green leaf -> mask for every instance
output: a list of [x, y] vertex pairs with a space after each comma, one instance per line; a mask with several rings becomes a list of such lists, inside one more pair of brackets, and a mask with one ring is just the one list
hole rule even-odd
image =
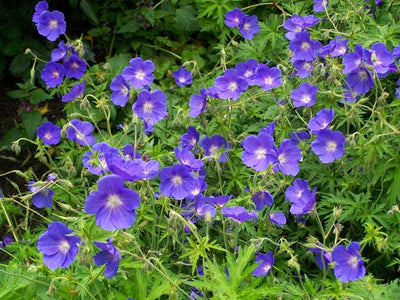
[[85, 14], [94, 25], [98, 25], [99, 23], [98, 19], [90, 3], [86, 0], [81, 0], [80, 3], [80, 7]]
[[41, 122], [42, 118], [40, 112], [38, 111], [30, 111], [28, 112], [24, 112], [21, 116], [22, 121], [22, 125], [24, 128], [26, 132], [28, 138], [31, 139], [33, 138], [36, 131], [36, 129]]
[[30, 103], [33, 104], [39, 103], [44, 101], [52, 99], [52, 96], [51, 96], [44, 91], [44, 90], [39, 88], [39, 89], [34, 90], [31, 95]]
[[118, 33], [132, 33], [137, 32], [140, 27], [140, 26], [136, 21], [132, 20], [131, 20], [120, 28], [117, 32]]

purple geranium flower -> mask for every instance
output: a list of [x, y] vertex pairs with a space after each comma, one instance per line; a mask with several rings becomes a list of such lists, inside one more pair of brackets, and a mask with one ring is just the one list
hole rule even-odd
[[129, 98], [130, 92], [130, 87], [121, 74], [119, 74], [111, 81], [110, 86], [112, 93], [110, 97], [111, 101], [116, 105], [123, 107], [125, 106]]
[[81, 59], [78, 55], [74, 54], [71, 54], [69, 58], [69, 59], [64, 62], [65, 73], [66, 77], [70, 78], [79, 79], [83, 76], [87, 69], [87, 65], [85, 61]]
[[295, 74], [299, 76], [301, 78], [305, 78], [310, 77], [313, 69], [313, 65], [312, 61], [296, 60], [293, 64], [294, 67], [296, 71]]
[[207, 203], [206, 198], [202, 197], [196, 197], [194, 206], [196, 214], [197, 215], [204, 219], [210, 219], [214, 217], [216, 213], [215, 208], [211, 205]]
[[254, 79], [255, 83], [256, 84], [260, 86], [264, 90], [270, 90], [281, 85], [282, 85], [282, 81], [280, 77], [281, 76], [281, 72], [279, 68], [275, 67], [269, 68], [267, 65], [261, 64], [258, 68]]
[[139, 154], [136, 152], [135, 157], [133, 154], [134, 150], [126, 147], [123, 150], [123, 155], [121, 155], [117, 149], [113, 148], [105, 153], [104, 157], [107, 165], [110, 171], [117, 175], [121, 177], [126, 181], [137, 181], [145, 178], [144, 172], [143, 168], [144, 166]]
[[214, 85], [220, 99], [224, 99], [237, 100], [241, 96], [242, 92], [248, 88], [248, 84], [246, 80], [240, 78], [239, 74], [236, 70], [232, 69], [227, 69], [222, 76], [218, 76], [215, 81]]
[[181, 136], [179, 146], [183, 148], [183, 149], [190, 150], [194, 148], [198, 142], [199, 140], [200, 134], [193, 126], [189, 126], [188, 129], [187, 133], [186, 133]]
[[175, 155], [181, 164], [186, 166], [190, 169], [193, 170], [197, 170], [201, 169], [204, 165], [202, 160], [198, 159], [195, 159], [195, 157], [193, 153], [192, 153], [188, 150], [184, 149], [182, 150], [175, 146], [174, 151]]
[[105, 142], [101, 142], [103, 143], [96, 143], [92, 148], [93, 151], [89, 151], [85, 152], [82, 158], [82, 163], [92, 174], [99, 175], [103, 174], [109, 170], [108, 166], [105, 159], [105, 153], [115, 148], [111, 147], [108, 143]]
[[70, 230], [66, 225], [61, 222], [53, 222], [48, 226], [48, 230], [43, 233], [39, 238], [37, 244], [37, 249], [44, 254], [43, 257], [43, 263], [48, 267], [53, 270], [54, 270], [60, 267], [65, 268], [69, 266], [75, 259], [78, 252], [78, 245], [81, 241], [80, 237], [75, 235], [71, 235], [74, 231]]
[[198, 176], [198, 177], [194, 179], [192, 186], [191, 184], [191, 189], [190, 193], [187, 197], [187, 199], [194, 199], [206, 190], [207, 186], [207, 184], [204, 176]]
[[107, 240], [107, 243], [95, 242], [94, 241], [94, 245], [103, 251], [96, 254], [93, 258], [95, 265], [106, 265], [104, 275], [108, 278], [112, 278], [116, 273], [118, 269], [121, 257], [120, 253], [117, 249], [112, 243], [112, 238]]
[[140, 89], [147, 85], [150, 86], [154, 79], [153, 71], [155, 67], [153, 62], [151, 60], [147, 60], [143, 61], [143, 59], [139, 57], [131, 59], [128, 67], [124, 68], [122, 74], [125, 80], [129, 82], [134, 89]]
[[289, 31], [289, 32], [285, 34], [285, 37], [290, 40], [292, 40], [296, 37], [297, 33], [302, 31], [315, 25], [321, 20], [313, 15], [309, 15], [302, 17], [294, 14], [292, 17], [286, 20], [283, 25], [284, 28]]
[[249, 16], [245, 15], [245, 18], [244, 16], [243, 20], [239, 26], [239, 32], [242, 33], [245, 39], [250, 40], [254, 37], [253, 36], [259, 32], [260, 28], [258, 24], [258, 20], [257, 16], [253, 15], [254, 16]]
[[374, 85], [374, 81], [372, 76], [370, 72], [364, 67], [360, 67], [354, 71], [349, 73], [346, 78], [349, 87], [355, 92], [359, 94], [363, 94], [368, 92]]
[[325, 109], [320, 110], [313, 118], [311, 118], [308, 124], [308, 129], [309, 129], [311, 133], [317, 133], [318, 131], [326, 129], [330, 124], [334, 116], [334, 110], [325, 108]]
[[194, 179], [192, 175], [187, 167], [182, 165], [177, 164], [171, 167], [167, 167], [163, 168], [159, 174], [160, 184], [160, 189], [163, 194], [168, 197], [171, 196], [177, 200], [182, 200], [190, 195], [191, 191], [191, 188], [194, 183]]
[[196, 94], [192, 95], [189, 101], [190, 110], [189, 113], [189, 117], [194, 118], [200, 115], [205, 109], [207, 101], [207, 95], [206, 90], [205, 88], [201, 88], [199, 94]]
[[235, 69], [238, 73], [241, 79], [245, 79], [248, 83], [248, 85], [254, 85], [256, 84], [254, 79], [257, 72], [257, 67], [258, 69], [259, 63], [254, 59], [249, 59], [245, 62], [238, 62], [235, 67]]
[[365, 276], [366, 270], [364, 265], [364, 261], [360, 258], [361, 256], [359, 252], [360, 250], [360, 244], [357, 242], [351, 242], [347, 248], [342, 245], [337, 246], [333, 249], [332, 256], [332, 260], [336, 263], [334, 267], [334, 274], [339, 280], [343, 282], [354, 281], [359, 279]]
[[250, 135], [243, 141], [243, 145], [244, 151], [242, 154], [242, 160], [245, 165], [257, 171], [263, 171], [268, 169], [269, 165], [274, 165], [276, 162], [276, 152], [277, 150], [274, 144], [273, 136], [261, 132], [258, 136]]
[[98, 182], [98, 190], [90, 193], [86, 199], [85, 204], [85, 212], [88, 214], [96, 214], [95, 220], [97, 225], [105, 230], [112, 231], [116, 229], [126, 229], [131, 227], [134, 223], [136, 219], [136, 210], [140, 204], [140, 198], [136, 191], [124, 187], [124, 181], [120, 176], [112, 174], [101, 178]]
[[44, 0], [39, 2], [38, 2], [35, 7], [35, 11], [33, 15], [32, 20], [36, 25], [39, 23], [41, 14], [46, 11], [48, 10], [48, 3]]
[[193, 80], [191, 74], [192, 73], [184, 68], [179, 68], [178, 70], [172, 73], [172, 75], [175, 79], [176, 80], [176, 84], [180, 87], [182, 87], [186, 85], [190, 85], [191, 84]]
[[219, 160], [221, 162], [225, 162], [228, 158], [228, 151], [231, 147], [227, 143], [223, 137], [219, 135], [215, 135], [210, 138], [206, 136], [200, 142], [201, 147], [204, 149], [204, 154], [211, 159]]
[[66, 56], [68, 51], [71, 47], [70, 45], [65, 45], [65, 42], [61, 40], [58, 44], [58, 47], [52, 50], [51, 55], [51, 61], [55, 61], [54, 62], [58, 61], [62, 59]]
[[311, 144], [311, 148], [314, 153], [319, 156], [320, 161], [325, 164], [330, 163], [340, 158], [344, 155], [345, 151], [345, 146], [346, 140], [343, 134], [339, 131], [333, 131], [329, 129], [324, 129], [316, 133], [317, 137]]
[[69, 124], [70, 125], [67, 129], [66, 134], [67, 134], [67, 138], [78, 143], [78, 144], [83, 146], [96, 144], [95, 143], [95, 138], [90, 134], [93, 130], [93, 125], [90, 123], [86, 121], [81, 121], [77, 119], [75, 119], [69, 122]]
[[231, 195], [222, 195], [218, 196], [213, 196], [203, 197], [206, 199], [207, 203], [211, 204], [215, 206], [219, 206], [221, 207], [225, 205], [233, 196]]
[[243, 21], [245, 16], [247, 16], [238, 8], [236, 8], [232, 10], [227, 12], [225, 16], [225, 22], [226, 26], [231, 27], [239, 27], [240, 25]]
[[316, 262], [319, 268], [323, 270], [329, 268], [329, 263], [333, 262], [332, 261], [332, 256], [330, 252], [325, 252], [324, 250], [317, 247], [318, 248], [308, 248], [309, 251], [316, 254]]
[[274, 262], [274, 257], [272, 251], [269, 251], [269, 252], [265, 254], [261, 253], [257, 254], [257, 255], [255, 259], [256, 264], [258, 262], [259, 264], [255, 270], [254, 269], [253, 274], [256, 278], [260, 276], [265, 277], [265, 275], [269, 273], [273, 266]]
[[304, 140], [308, 140], [310, 137], [310, 135], [305, 131], [293, 131], [295, 132], [291, 132], [291, 140], [296, 143], [299, 143]]
[[230, 218], [240, 223], [242, 223], [248, 220], [255, 221], [258, 217], [257, 213], [254, 211], [248, 212], [244, 207], [240, 206], [233, 206], [229, 207], [223, 207], [221, 211], [225, 216], [225, 217]]
[[74, 100], [78, 98], [78, 97], [82, 97], [83, 93], [84, 93], [86, 81], [82, 81], [81, 83], [78, 83], [73, 86], [70, 90], [69, 92], [62, 96], [61, 102], [69, 102]]
[[374, 43], [371, 48], [372, 49], [364, 51], [364, 55], [366, 63], [373, 66], [376, 73], [380, 74], [385, 74], [390, 71], [390, 67], [394, 62], [394, 57], [393, 55], [387, 48], [384, 43]]
[[47, 62], [45, 66], [41, 72], [41, 79], [46, 83], [47, 87], [53, 88], [59, 85], [63, 82], [65, 73], [65, 69], [64, 69], [63, 65], [60, 64], [55, 62]]
[[28, 188], [30, 192], [35, 193], [32, 197], [32, 203], [38, 208], [49, 207], [49, 209], [52, 205], [52, 197], [54, 196], [54, 192], [51, 189], [37, 186], [34, 181], [29, 181], [28, 184]]
[[321, 12], [325, 11], [328, 4], [328, 0], [314, 0], [313, 10], [316, 12]]
[[166, 101], [167, 99], [165, 94], [161, 90], [157, 90], [150, 92], [146, 90], [143, 90], [139, 93], [137, 101], [132, 105], [132, 111], [135, 113], [151, 128], [159, 121], [163, 119], [166, 115]]
[[268, 192], [266, 191], [262, 191], [255, 193], [251, 198], [255, 205], [257, 211], [258, 210], [262, 210], [266, 205], [270, 206], [273, 204], [274, 200], [273, 196]]
[[61, 129], [56, 125], [49, 121], [44, 123], [39, 127], [37, 128], [36, 133], [38, 137], [42, 140], [44, 144], [49, 145], [55, 145], [59, 143], [60, 141], [60, 135]]
[[270, 222], [278, 226], [282, 227], [282, 225], [285, 225], [287, 221], [284, 213], [280, 212], [273, 212], [275, 213], [270, 213], [268, 217], [269, 217]]
[[281, 144], [277, 152], [277, 164], [276, 168], [280, 170], [283, 174], [288, 175], [296, 176], [299, 171], [299, 161], [301, 161], [303, 157], [300, 148], [298, 147], [298, 143], [294, 142], [289, 139], [284, 139]]
[[308, 185], [308, 181], [297, 178], [293, 183], [293, 185], [287, 188], [285, 194], [286, 199], [290, 201], [292, 205], [290, 209], [291, 214], [298, 215], [305, 214], [309, 212], [314, 208], [315, 202], [316, 188], [311, 192]]
[[342, 61], [344, 66], [343, 73], [345, 74], [350, 73], [359, 69], [363, 61], [364, 54], [364, 50], [360, 44], [356, 44], [354, 52], [352, 52], [345, 54]]
[[310, 40], [310, 34], [305, 31], [301, 32], [297, 33], [294, 39], [290, 41], [289, 48], [293, 52], [293, 56], [292, 61], [300, 60], [307, 61], [313, 60], [317, 55], [319, 49], [321, 45], [320, 41]]
[[315, 103], [316, 99], [316, 95], [318, 88], [317, 86], [311, 85], [308, 83], [301, 83], [298, 87], [298, 88], [292, 91], [290, 96], [293, 101], [293, 106], [296, 107], [302, 107], [302, 106], [306, 107], [313, 106]]
[[153, 160], [145, 161], [141, 160], [143, 172], [142, 170], [142, 179], [151, 179], [157, 176], [158, 172], [159, 172], [160, 164], [157, 160]]
[[38, 19], [37, 28], [40, 35], [47, 37], [47, 39], [51, 41], [55, 41], [60, 35], [65, 33], [66, 29], [66, 25], [63, 13], [56, 11], [51, 11], [44, 10], [40, 15]]

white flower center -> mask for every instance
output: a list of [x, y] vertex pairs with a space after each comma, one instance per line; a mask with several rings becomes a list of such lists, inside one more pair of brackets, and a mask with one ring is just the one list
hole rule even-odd
[[71, 65], [71, 68], [75, 70], [79, 68], [78, 64], [76, 62], [72, 62], [74, 63]]
[[266, 77], [264, 81], [266, 85], [271, 85], [273, 82], [273, 78], [271, 77]]
[[60, 76], [59, 72], [55, 71], [52, 73], [52, 77], [55, 79], [56, 79]]
[[346, 52], [346, 48], [345, 47], [341, 47], [338, 51], [340, 54], [344, 54]]
[[196, 188], [192, 190], [191, 193], [193, 196], [197, 196], [200, 192], [200, 189]]
[[237, 91], [236, 90], [238, 87], [236, 82], [231, 82], [229, 85], [229, 90], [233, 91]]
[[144, 112], [149, 113], [153, 110], [153, 104], [150, 102], [146, 102], [143, 107]]
[[271, 265], [269, 264], [265, 264], [263, 267], [264, 272], [267, 272], [265, 273], [269, 272], [270, 268], [271, 270]]
[[283, 152], [282, 155], [281, 153], [278, 157], [278, 161], [279, 159], [280, 164], [283, 164], [287, 162], [287, 158], [285, 154], [284, 156]]
[[58, 27], [58, 23], [57, 20], [51, 20], [49, 23], [51, 29], [56, 29]]
[[358, 72], [358, 75], [360, 79], [361, 80], [365, 80], [367, 77], [367, 73], [365, 71], [361, 70]]
[[304, 62], [303, 68], [306, 70], [310, 70], [311, 68], [311, 64], [307, 62], [305, 64]]
[[135, 75], [135, 78], [141, 80], [143, 80], [145, 76], [145, 73], [142, 71], [137, 71]]
[[330, 141], [328, 142], [326, 147], [329, 152], [333, 152], [336, 151], [337, 145], [338, 144], [334, 141]]
[[310, 49], [310, 44], [308, 42], [304, 42], [301, 44], [301, 48], [302, 50], [306, 50]]
[[264, 159], [267, 151], [266, 150], [265, 148], [260, 148], [255, 151], [255, 152], [257, 159]]
[[70, 244], [69, 243], [67, 240], [62, 240], [64, 241], [61, 241], [58, 247], [58, 249], [61, 251], [59, 252], [66, 253], [68, 252], [70, 248]]
[[253, 73], [251, 70], [247, 70], [244, 75], [247, 79], [249, 77], [254, 74]]
[[172, 180], [173, 184], [176, 186], [181, 185], [182, 183], [182, 177], [178, 175], [177, 175], [173, 177]]
[[185, 78], [184, 77], [180, 77], [178, 80], [180, 81], [178, 82], [184, 83], [185, 82]]
[[113, 209], [117, 207], [121, 204], [121, 200], [119, 196], [117, 195], [109, 195], [107, 199], [107, 203], [108, 207], [112, 208]]
[[350, 256], [352, 257], [348, 260], [348, 264], [354, 269], [356, 269], [358, 265], [358, 261], [359, 261], [357, 256]]
[[301, 99], [303, 103], [309, 103], [311, 101], [311, 97], [308, 95], [304, 95]]
[[249, 23], [245, 23], [243, 26], [244, 31], [245, 30], [249, 30], [250, 26], [250, 24]]
[[51, 139], [52, 138], [52, 134], [48, 132], [44, 135], [45, 140], [46, 139]]

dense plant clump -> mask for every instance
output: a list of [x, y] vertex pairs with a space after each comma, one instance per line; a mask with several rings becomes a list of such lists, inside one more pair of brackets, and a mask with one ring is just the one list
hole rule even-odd
[[[138, 23], [142, 15], [136, 14], [135, 24], [127, 20], [128, 12], [121, 12], [118, 34], [124, 34], [133, 48], [112, 48], [118, 37], [114, 37], [104, 61], [95, 61], [91, 47], [81, 38], [72, 39], [68, 36], [64, 13], [53, 10], [45, 0], [37, 3], [32, 20], [41, 36], [54, 43], [47, 56], [39, 57], [32, 48], [25, 52], [34, 59], [29, 81], [48, 97], [63, 103], [65, 117], [50, 121], [40, 114], [35, 124], [36, 138], [22, 137], [12, 142], [12, 150], [19, 152], [32, 143], [37, 151], [36, 158], [48, 168], [44, 174], [14, 170], [28, 182], [16, 195], [2, 195], [0, 225], [7, 229], [0, 246], [5, 258], [0, 269], [0, 298], [9, 299], [17, 297], [71, 299], [391, 299], [400, 293], [398, 277], [400, 269], [400, 219], [399, 90], [400, 26], [397, 20], [400, 7], [389, 1], [331, 0], [262, 2], [247, 6], [247, 1], [195, 1], [182, 1], [189, 6], [179, 6], [178, 1], [161, 1], [142, 10], [146, 28]], [[159, 36], [164, 46], [147, 44], [140, 46], [130, 39], [135, 31], [155, 29], [174, 15], [184, 28], [166, 27], [166, 31], [176, 32], [202, 42], [202, 32], [214, 31], [208, 47], [198, 45], [182, 51], [172, 37]], [[105, 27], [97, 23], [97, 35], [106, 41]], [[103, 8], [114, 8], [110, 1]]]

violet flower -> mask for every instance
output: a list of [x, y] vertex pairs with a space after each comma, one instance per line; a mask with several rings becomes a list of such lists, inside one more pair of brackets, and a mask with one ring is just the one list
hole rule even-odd
[[75, 235], [71, 235], [74, 231], [70, 230], [66, 225], [61, 222], [53, 222], [48, 226], [48, 230], [43, 233], [39, 238], [37, 242], [37, 248], [43, 255], [43, 263], [48, 267], [53, 270], [54, 270], [60, 267], [65, 268], [74, 262], [75, 259], [78, 252], [78, 245], [81, 241], [80, 237]]
[[46, 83], [47, 87], [53, 88], [59, 85], [63, 82], [65, 73], [65, 69], [64, 69], [63, 65], [60, 64], [55, 62], [47, 62], [45, 66], [41, 72], [41, 79]]
[[183, 148], [183, 149], [190, 150], [194, 148], [197, 144], [199, 140], [200, 134], [193, 126], [189, 126], [188, 129], [187, 133], [186, 133], [181, 136], [179, 146]]
[[335, 247], [332, 252], [332, 260], [336, 263], [334, 267], [334, 274], [339, 280], [343, 282], [354, 281], [359, 279], [365, 276], [366, 270], [364, 265], [364, 261], [360, 258], [361, 256], [359, 252], [360, 250], [360, 244], [357, 242], [351, 242], [346, 249], [346, 246], [340, 245]]
[[344, 155], [345, 151], [345, 146], [346, 140], [344, 136], [341, 132], [337, 131], [332, 131], [329, 129], [324, 129], [316, 133], [317, 137], [311, 144], [311, 148], [314, 153], [319, 156], [320, 161], [325, 164], [330, 163], [340, 158]]
[[243, 21], [245, 16], [247, 16], [238, 8], [236, 8], [232, 10], [227, 12], [225, 16], [225, 22], [226, 26], [231, 27], [239, 27], [240, 25]]
[[70, 126], [68, 127], [66, 132], [67, 138], [78, 143], [78, 144], [83, 146], [96, 144], [95, 143], [95, 138], [90, 134], [93, 130], [93, 125], [90, 123], [86, 121], [81, 121], [77, 119], [74, 119], [69, 122]]
[[250, 40], [254, 37], [253, 36], [259, 32], [260, 28], [258, 24], [258, 20], [257, 16], [253, 15], [254, 16], [248, 16], [246, 14], [239, 26], [239, 32], [243, 35], [245, 39]]
[[257, 72], [257, 67], [258, 69], [259, 63], [254, 59], [249, 59], [245, 62], [238, 62], [235, 67], [235, 69], [238, 73], [240, 78], [246, 80], [248, 83], [248, 85], [255, 85], [256, 83], [254, 79]]
[[290, 209], [291, 214], [296, 215], [301, 215], [305, 214], [309, 212], [313, 209], [315, 204], [315, 200], [316, 188], [311, 192], [308, 185], [308, 181], [297, 178], [293, 183], [293, 185], [287, 188], [285, 194], [285, 198], [290, 201], [292, 205]]
[[105, 159], [105, 154], [109, 151], [116, 148], [111, 147], [108, 143], [104, 142], [100, 142], [102, 143], [97, 143], [92, 146], [93, 151], [89, 151], [85, 152], [82, 158], [82, 163], [89, 171], [90, 172], [95, 175], [101, 175], [109, 171], [109, 168]]
[[277, 150], [274, 144], [274, 141], [271, 135], [261, 133], [257, 136], [251, 135], [247, 137], [242, 143], [244, 151], [242, 154], [242, 160], [245, 165], [257, 171], [262, 171], [267, 170], [270, 165], [274, 165], [276, 162], [277, 156], [276, 152]]
[[239, 74], [236, 70], [232, 69], [227, 69], [222, 76], [218, 76], [215, 81], [214, 85], [217, 91], [219, 99], [229, 99], [234, 101], [238, 99], [241, 95], [243, 91], [244, 91], [248, 88], [248, 84], [246, 80], [240, 78]]
[[71, 78], [78, 79], [82, 78], [87, 69], [87, 65], [85, 61], [81, 59], [78, 55], [74, 54], [71, 54], [69, 58], [69, 59], [64, 62], [65, 73], [66, 77]]
[[301, 150], [298, 146], [298, 143], [294, 142], [289, 139], [284, 139], [281, 144], [277, 152], [277, 162], [276, 169], [279, 169], [283, 174], [288, 175], [296, 176], [299, 171], [299, 162], [303, 158]]
[[140, 198], [136, 191], [124, 187], [124, 181], [120, 176], [112, 174], [101, 178], [98, 182], [98, 190], [90, 193], [86, 199], [85, 204], [85, 212], [88, 214], [96, 214], [95, 221], [98, 226], [108, 231], [112, 231], [116, 229], [126, 229], [131, 227], [134, 223], [136, 219], [136, 210], [140, 204]]
[[95, 265], [99, 266], [100, 265], [106, 265], [105, 269], [104, 274], [108, 279], [114, 277], [118, 269], [121, 257], [120, 253], [117, 249], [112, 243], [112, 238], [107, 240], [107, 243], [95, 242], [94, 241], [94, 245], [101, 250], [101, 251], [96, 254], [93, 258]]
[[38, 208], [48, 207], [49, 209], [52, 205], [52, 198], [54, 195], [54, 191], [50, 190], [52, 189], [37, 186], [34, 181], [29, 181], [28, 183], [28, 187], [29, 191], [33, 193], [32, 200], [33, 205], [37, 207]]
[[205, 150], [204, 151], [205, 156], [210, 158], [211, 159], [218, 160], [221, 162], [225, 162], [228, 158], [228, 151], [231, 147], [227, 143], [223, 137], [219, 135], [215, 135], [210, 138], [206, 136], [200, 142], [201, 147]]
[[259, 263], [257, 267], [253, 272], [254, 277], [258, 277], [260, 276], [264, 277], [269, 273], [272, 268], [274, 264], [274, 257], [272, 251], [267, 252], [269, 253], [263, 254], [265, 253], [260, 253], [256, 255], [255, 261], [256, 263], [258, 262]]
[[83, 82], [75, 84], [72, 88], [71, 88], [69, 92], [63, 95], [61, 101], [64, 102], [69, 102], [75, 100], [83, 95], [85, 88], [86, 81], [81, 81]]
[[119, 74], [111, 81], [110, 85], [110, 89], [112, 92], [110, 98], [113, 103], [114, 104], [119, 106], [124, 107], [128, 101], [130, 94], [130, 87], [121, 74]]
[[155, 67], [154, 64], [151, 60], [147, 60], [143, 61], [142, 57], [136, 57], [138, 58], [131, 59], [128, 67], [124, 68], [122, 72], [122, 75], [127, 82], [129, 82], [132, 87], [136, 89], [140, 89], [146, 86], [150, 86], [154, 79], [153, 71]]
[[284, 213], [280, 212], [273, 212], [274, 213], [270, 213], [268, 216], [271, 223], [276, 225], [280, 227], [281, 227], [286, 224], [287, 221]]
[[200, 115], [205, 109], [207, 101], [207, 95], [206, 90], [205, 88], [201, 88], [199, 94], [196, 94], [192, 95], [189, 101], [190, 110], [189, 113], [189, 117], [194, 118]]
[[65, 34], [66, 29], [66, 25], [64, 17], [64, 14], [58, 11], [51, 11], [44, 10], [46, 11], [41, 12], [38, 19], [37, 28], [40, 35], [44, 36], [51, 41], [55, 41], [61, 34]]
[[321, 45], [320, 41], [310, 40], [310, 34], [305, 31], [301, 32], [297, 33], [295, 37], [290, 41], [289, 46], [290, 50], [293, 52], [293, 56], [292, 61], [299, 60], [310, 61], [316, 58], [319, 49]]
[[258, 66], [257, 72], [254, 78], [254, 80], [255, 84], [260, 85], [263, 90], [267, 90], [267, 91], [279, 86], [282, 85], [281, 75], [281, 71], [278, 67], [274, 67], [270, 68], [266, 65], [262, 64], [260, 64], [259, 68]]
[[176, 84], [180, 87], [182, 87], [186, 85], [190, 85], [191, 84], [193, 80], [191, 74], [192, 73], [184, 68], [179, 68], [178, 70], [172, 73], [172, 75], [175, 79], [176, 80]]
[[177, 200], [182, 200], [187, 197], [188, 197], [191, 192], [191, 186], [193, 185], [194, 181], [193, 175], [192, 175], [187, 167], [182, 165], [177, 164], [171, 167], [166, 167], [161, 170], [159, 174], [160, 184], [160, 189], [163, 194], [168, 197], [171, 196]]
[[258, 217], [257, 213], [254, 211], [248, 212], [244, 207], [240, 206], [233, 206], [229, 207], [224, 207], [220, 210], [225, 217], [230, 218], [235, 221], [239, 223], [242, 223], [248, 220], [254, 221], [259, 218]]
[[293, 101], [293, 106], [296, 107], [303, 107], [301, 106], [307, 107], [312, 106], [315, 104], [316, 98], [316, 94], [318, 90], [318, 86], [311, 85], [308, 83], [301, 83], [298, 87], [298, 88], [292, 91], [290, 96]]
[[56, 125], [49, 121], [44, 123], [39, 127], [37, 128], [36, 133], [38, 137], [42, 140], [44, 144], [49, 145], [55, 145], [59, 143], [60, 141], [60, 137], [61, 129]]
[[328, 128], [334, 116], [334, 110], [325, 108], [325, 109], [320, 110], [313, 118], [311, 118], [308, 124], [308, 129], [309, 129], [311, 133], [316, 133], [320, 131]]
[[259, 211], [263, 209], [266, 205], [271, 206], [273, 205], [274, 199], [272, 195], [269, 192], [265, 191], [261, 191], [256, 193], [251, 198], [255, 205], [257, 211], [258, 210]]

